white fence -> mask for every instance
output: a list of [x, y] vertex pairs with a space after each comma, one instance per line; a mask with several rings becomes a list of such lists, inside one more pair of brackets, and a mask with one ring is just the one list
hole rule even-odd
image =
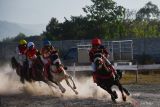
[[[117, 70], [121, 70], [126, 71], [124, 70], [131, 71], [135, 71], [136, 75], [136, 83], [138, 83], [138, 75], [139, 71], [143, 70], [147, 71], [145, 70], [159, 70], [160, 68], [160, 64], [152, 64], [150, 65], [121, 65], [115, 66], [116, 71]], [[73, 71], [74, 73], [74, 77], [76, 74], [76, 72], [91, 71], [92, 71], [92, 70], [91, 66], [75, 66], [75, 63], [74, 66], [68, 66], [68, 71]]]
[[[115, 66], [115, 69], [120, 70], [131, 70], [135, 71], [140, 70], [156, 70], [160, 69], [160, 64], [152, 64], [150, 65], [121, 65]], [[91, 71], [92, 70], [91, 66], [68, 66], [68, 71]]]

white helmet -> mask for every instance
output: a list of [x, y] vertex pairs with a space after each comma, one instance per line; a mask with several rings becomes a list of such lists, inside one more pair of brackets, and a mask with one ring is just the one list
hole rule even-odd
[[27, 45], [28, 48], [34, 47], [36, 45], [32, 42], [29, 42]]

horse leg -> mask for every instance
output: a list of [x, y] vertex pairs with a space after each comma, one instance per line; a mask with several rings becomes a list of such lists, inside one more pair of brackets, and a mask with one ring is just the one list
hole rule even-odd
[[120, 83], [119, 81], [115, 81], [117, 82], [115, 83], [118, 87], [122, 95], [123, 101], [126, 101], [126, 97], [123, 92], [123, 88], [124, 89]]
[[76, 86], [74, 82], [72, 77], [70, 76], [67, 77], [72, 81], [73, 85], [73, 89], [76, 89]]
[[57, 82], [57, 84], [62, 93], [65, 93], [66, 89], [62, 86], [60, 82]]
[[67, 84], [75, 93], [77, 96], [78, 92], [74, 89], [76, 88], [72, 87], [67, 78], [65, 80]]
[[47, 83], [49, 88], [54, 96], [54, 94], [55, 94], [51, 86], [52, 86], [56, 87], [52, 84]]
[[[52, 84], [52, 82], [44, 80], [44, 82], [48, 85], [51, 90], [54, 96], [54, 92], [51, 87], [51, 86], [55, 88], [56, 90], [57, 87], [56, 86]], [[55, 84], [57, 85], [56, 82]]]
[[107, 88], [107, 90], [106, 90], [111, 96], [112, 101], [116, 103], [116, 100], [118, 97], [116, 92], [111, 90], [111, 88]]
[[112, 101], [116, 103], [116, 98], [117, 100], [118, 96], [116, 92], [117, 91], [113, 91], [112, 92], [111, 87], [107, 87], [106, 90], [111, 96]]
[[53, 82], [48, 81], [43, 81], [49, 86], [51, 86], [55, 88], [57, 87], [51, 83]]
[[107, 85], [107, 86], [104, 84], [100, 84], [102, 83], [98, 84], [101, 88], [107, 91], [111, 96], [112, 101], [116, 103], [116, 98], [117, 100], [118, 96], [116, 92], [117, 91], [112, 91], [111, 89], [111, 85]]
[[122, 87], [124, 92], [129, 96], [130, 94], [128, 90], [126, 88]]

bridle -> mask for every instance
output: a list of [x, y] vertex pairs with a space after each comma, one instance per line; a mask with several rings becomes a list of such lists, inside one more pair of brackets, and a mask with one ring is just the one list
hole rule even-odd
[[96, 68], [97, 69], [101, 69], [103, 66], [104, 62], [103, 58], [103, 54], [101, 53], [95, 53], [94, 57], [94, 61]]

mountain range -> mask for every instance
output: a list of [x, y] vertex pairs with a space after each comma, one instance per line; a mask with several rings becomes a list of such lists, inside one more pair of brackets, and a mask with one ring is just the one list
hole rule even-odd
[[22, 33], [26, 35], [26, 36], [37, 35], [41, 34], [44, 30], [45, 32], [45, 29], [46, 25], [42, 24], [22, 24], [10, 22], [4, 21], [0, 21], [0, 40], [4, 39], [9, 37], [9, 38], [17, 36], [19, 33]]

